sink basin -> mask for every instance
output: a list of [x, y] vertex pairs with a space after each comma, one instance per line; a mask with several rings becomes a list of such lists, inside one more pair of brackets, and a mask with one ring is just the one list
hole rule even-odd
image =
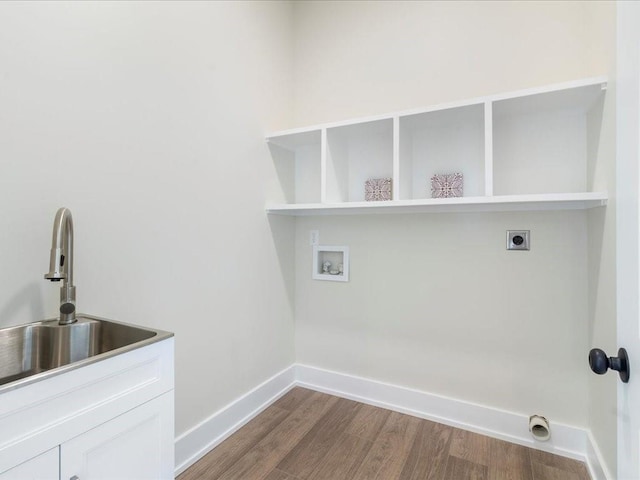
[[127, 324], [85, 315], [78, 315], [78, 322], [68, 325], [59, 325], [57, 319], [38, 322], [0, 329], [0, 393], [7, 390], [94, 362], [171, 337], [171, 333]]

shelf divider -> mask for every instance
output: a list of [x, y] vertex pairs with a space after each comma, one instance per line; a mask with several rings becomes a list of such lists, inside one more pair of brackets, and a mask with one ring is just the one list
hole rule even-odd
[[400, 158], [400, 121], [398, 116], [393, 117], [393, 173], [392, 178], [392, 200], [399, 200], [401, 198], [400, 173], [401, 175]]
[[320, 177], [321, 187], [320, 196], [322, 204], [327, 202], [327, 177], [328, 173], [327, 166], [327, 153], [328, 149], [327, 134], [327, 129], [322, 127], [321, 132], [321, 157], [320, 161], [321, 169], [320, 167], [321, 173]]
[[493, 195], [493, 103], [487, 100], [484, 104], [484, 127], [485, 137], [484, 141], [485, 149], [485, 196], [489, 197]]

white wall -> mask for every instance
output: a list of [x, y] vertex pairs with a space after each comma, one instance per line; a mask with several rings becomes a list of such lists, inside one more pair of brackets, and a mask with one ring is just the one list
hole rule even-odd
[[[587, 216], [584, 212], [463, 214], [298, 219], [296, 230], [296, 345], [298, 362], [390, 382], [525, 414], [540, 413], [557, 422], [583, 427], [590, 425], [586, 400], [590, 373], [586, 361], [591, 336], [588, 311], [588, 253], [593, 257], [596, 245], [588, 252]], [[608, 73], [610, 51], [605, 47], [613, 5], [590, 2], [299, 2], [295, 10], [296, 40], [296, 125], [391, 111]], [[308, 230], [319, 229], [322, 244], [348, 245], [351, 249], [351, 283], [311, 282]], [[508, 228], [532, 230], [532, 252], [505, 252], [503, 235]], [[608, 442], [610, 431], [604, 427], [602, 442]], [[610, 250], [602, 259], [610, 267]]]
[[[540, 413], [556, 421], [584, 427], [586, 420], [586, 403], [577, 401], [586, 395], [586, 225], [584, 212], [559, 213], [457, 214], [402, 215], [299, 219], [297, 227], [296, 330], [297, 359], [301, 363], [373, 379], [526, 414]], [[308, 230], [319, 229], [321, 244], [350, 246], [350, 283], [311, 281], [311, 252], [308, 243]], [[531, 229], [533, 249], [529, 252], [506, 252], [505, 229]]]
[[591, 15], [598, 2], [540, 1], [513, 2], [493, 1], [343, 1], [337, 2], [305, 1], [296, 3], [295, 112], [297, 126], [417, 107], [541, 85], [606, 73], [606, 51], [598, 16]]
[[45, 283], [53, 218], [57, 208], [65, 205], [73, 211], [76, 230], [76, 279], [79, 311], [174, 331], [176, 335], [177, 435], [183, 432], [294, 361], [291, 279], [293, 275], [292, 257], [279, 252], [292, 250], [294, 225], [290, 219], [267, 219], [263, 209], [267, 192], [277, 181], [264, 140], [264, 133], [290, 124], [292, 67], [292, 7], [286, 2], [23, 2], [1, 2], [0, 9], [0, 204], [3, 208], [0, 244], [4, 274], [0, 278], [0, 327], [56, 315], [59, 284]]

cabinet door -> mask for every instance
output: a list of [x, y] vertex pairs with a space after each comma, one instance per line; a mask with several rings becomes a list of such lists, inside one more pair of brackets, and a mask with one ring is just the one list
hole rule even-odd
[[91, 430], [61, 445], [61, 480], [153, 480], [174, 478], [173, 425], [173, 390], [158, 397]]
[[1, 474], [0, 475], [0, 480], [59, 480], [59, 449], [56, 447]]

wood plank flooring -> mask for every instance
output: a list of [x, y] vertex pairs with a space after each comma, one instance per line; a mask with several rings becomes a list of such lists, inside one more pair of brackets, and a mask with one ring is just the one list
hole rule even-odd
[[418, 418], [301, 388], [294, 388], [178, 477], [179, 480], [474, 480], [588, 480], [589, 476], [583, 463]]

